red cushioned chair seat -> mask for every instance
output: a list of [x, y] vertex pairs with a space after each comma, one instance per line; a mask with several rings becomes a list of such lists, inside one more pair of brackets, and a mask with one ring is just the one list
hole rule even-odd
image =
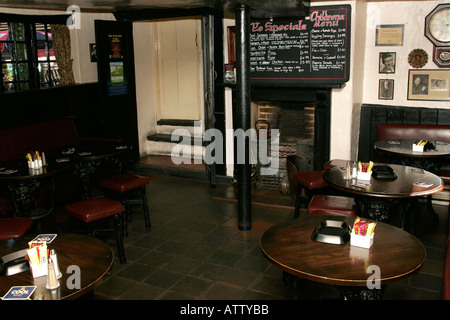
[[115, 190], [121, 192], [123, 192], [147, 185], [149, 182], [149, 177], [132, 174], [121, 174], [110, 177], [101, 180], [101, 186], [107, 188]]
[[308, 216], [314, 216], [335, 215], [356, 216], [356, 209], [355, 202], [353, 198], [347, 197], [327, 195], [314, 195], [312, 198], [308, 207]]
[[24, 235], [30, 228], [33, 221], [33, 218], [0, 218], [0, 240], [7, 240], [20, 237]]
[[87, 223], [109, 217], [118, 214], [122, 213], [125, 209], [121, 203], [102, 197], [85, 200], [67, 205], [66, 208], [70, 214], [79, 219]]
[[308, 171], [306, 172], [299, 172], [295, 174], [295, 181], [305, 187], [311, 190], [315, 189], [328, 187], [328, 185], [323, 179], [323, 171]]

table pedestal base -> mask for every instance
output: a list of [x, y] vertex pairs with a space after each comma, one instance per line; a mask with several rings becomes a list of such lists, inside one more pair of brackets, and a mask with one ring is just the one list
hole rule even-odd
[[362, 217], [379, 221], [385, 221], [391, 216], [390, 213], [393, 203], [391, 200], [381, 199], [371, 197], [357, 196], [356, 195], [355, 200], [357, 211], [357, 215]]
[[419, 204], [416, 198], [396, 199], [389, 199], [369, 197], [360, 196], [356, 196], [355, 200], [358, 216], [369, 219], [386, 222], [392, 218], [401, 217], [401, 228], [412, 233], [414, 228], [414, 224], [416, 211]]
[[342, 295], [343, 299], [348, 300], [382, 300], [383, 296], [386, 286], [383, 286], [379, 289], [373, 288], [375, 289], [370, 289], [366, 287], [356, 287], [338, 286], [337, 288]]
[[15, 217], [30, 217], [36, 219], [45, 217], [51, 213], [53, 209], [53, 204], [54, 200], [53, 197], [55, 189], [55, 183], [53, 179], [50, 179], [48, 207], [40, 207], [42, 208], [35, 207], [35, 203], [37, 200], [37, 195], [41, 192], [43, 192], [43, 181], [35, 179], [32, 180], [13, 182], [7, 185], [7, 189], [11, 196], [15, 209]]

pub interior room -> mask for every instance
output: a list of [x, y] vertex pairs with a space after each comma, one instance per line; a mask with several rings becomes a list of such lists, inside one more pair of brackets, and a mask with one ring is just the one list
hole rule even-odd
[[347, 1], [155, 0], [102, 1], [94, 0], [11, 0], [0, 4], [1, 111], [0, 124], [0, 294], [3, 300], [150, 300], [189, 301], [191, 307], [173, 308], [172, 313], [194, 315], [203, 312], [201, 301], [252, 301], [245, 314], [266, 314], [274, 301], [318, 300], [450, 300], [449, 202], [450, 193], [450, 1], [395, 1], [351, 0]]

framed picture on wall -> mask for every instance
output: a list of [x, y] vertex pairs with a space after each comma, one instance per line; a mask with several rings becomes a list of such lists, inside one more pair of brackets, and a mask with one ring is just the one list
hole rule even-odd
[[392, 79], [380, 79], [379, 82], [378, 99], [383, 100], [393, 100], [394, 92], [394, 80]]
[[396, 53], [394, 52], [381, 52], [379, 55], [379, 73], [384, 73], [391, 74], [395, 73], [396, 59]]
[[446, 101], [450, 101], [450, 70], [430, 69], [431, 70], [419, 69], [421, 70], [411, 69], [408, 76], [408, 100], [423, 100]]
[[404, 25], [397, 24], [395, 25], [376, 25], [376, 33], [375, 46], [403, 46], [404, 36]]

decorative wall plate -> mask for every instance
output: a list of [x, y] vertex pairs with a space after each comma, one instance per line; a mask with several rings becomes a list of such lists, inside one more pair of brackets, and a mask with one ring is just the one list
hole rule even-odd
[[422, 68], [428, 61], [428, 54], [422, 49], [414, 49], [409, 53], [408, 58], [408, 63], [414, 68]]

